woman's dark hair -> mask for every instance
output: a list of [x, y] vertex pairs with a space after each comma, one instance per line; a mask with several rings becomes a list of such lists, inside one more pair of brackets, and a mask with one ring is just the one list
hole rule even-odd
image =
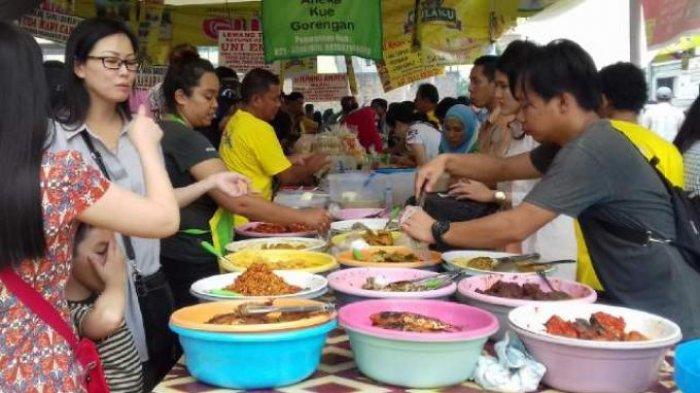
[[631, 62], [619, 62], [605, 67], [599, 71], [599, 75], [601, 83], [602, 94], [609, 100], [612, 107], [618, 110], [628, 110], [638, 114], [640, 113], [646, 103], [648, 98], [646, 78], [643, 71]]
[[428, 120], [425, 114], [417, 111], [415, 105], [412, 101], [404, 101], [393, 107], [390, 107], [389, 111], [393, 111], [390, 117], [387, 113], [387, 121], [391, 120], [390, 126], [394, 127], [396, 122], [400, 122], [405, 124], [409, 124], [413, 123], [417, 121], [428, 122]]
[[515, 88], [519, 77], [528, 62], [530, 57], [537, 49], [537, 45], [529, 41], [517, 40], [512, 42], [508, 45], [503, 53], [498, 59], [496, 65], [496, 69], [504, 74], [508, 77], [509, 87], [512, 95], [515, 96]]
[[267, 93], [272, 86], [280, 86], [280, 80], [278, 76], [267, 70], [259, 68], [256, 68], [249, 71], [245, 76], [242, 82], [241, 91], [242, 101], [247, 104], [251, 102], [252, 99], [255, 95]]
[[181, 62], [184, 57], [190, 58], [194, 55], [199, 56], [196, 48], [192, 45], [187, 43], [182, 43], [184, 44], [179, 44], [171, 48], [168, 54], [168, 65], [175, 63]]
[[[66, 67], [65, 88], [55, 111], [55, 117], [62, 123], [69, 125], [80, 126], [86, 119], [90, 104], [90, 97], [83, 80], [76, 75], [74, 71], [75, 65], [87, 61], [90, 52], [98, 41], [106, 37], [117, 34], [125, 34], [133, 45], [134, 53], [138, 53], [138, 42], [136, 37], [124, 23], [116, 20], [97, 18], [83, 20], [77, 25], [71, 34], [66, 45], [65, 57]], [[117, 106], [124, 116], [130, 119], [130, 113], [128, 99]]]
[[177, 61], [170, 64], [167, 71], [161, 86], [163, 94], [165, 107], [169, 113], [177, 113], [177, 103], [175, 97], [177, 91], [182, 90], [187, 97], [191, 96], [193, 89], [198, 86], [203, 75], [208, 72], [215, 73], [215, 69], [208, 60], [201, 59], [197, 53], [189, 53], [191, 54], [181, 56]]
[[440, 122], [444, 121], [445, 115], [446, 117], [447, 112], [450, 108], [458, 103], [457, 99], [453, 97], [445, 97], [439, 102], [435, 108], [434, 112], [435, 116]]
[[532, 53], [526, 66], [521, 79], [525, 93], [533, 91], [547, 101], [558, 95], [569, 93], [573, 95], [581, 108], [590, 111], [596, 111], [600, 108], [601, 98], [600, 80], [594, 61], [586, 51], [573, 41], [563, 39], [553, 41], [545, 46], [539, 48]]
[[697, 97], [688, 110], [684, 121], [676, 137], [673, 142], [675, 146], [679, 149], [681, 153], [685, 153], [694, 143], [700, 140], [700, 96]]
[[42, 208], [42, 196], [40, 188], [40, 172], [43, 150], [46, 142], [49, 111], [49, 99], [42, 61], [42, 54], [38, 45], [30, 35], [21, 31], [10, 23], [0, 22], [0, 84], [2, 88], [2, 105], [0, 105], [0, 176], [3, 180], [3, 184], [0, 188], [0, 267], [6, 267], [24, 260], [42, 257], [46, 252]]
[[45, 76], [46, 78], [49, 95], [50, 108], [53, 109], [57, 107], [60, 101], [60, 98], [65, 88], [65, 83], [64, 81], [66, 68], [64, 63], [59, 61], [52, 60], [43, 62]]

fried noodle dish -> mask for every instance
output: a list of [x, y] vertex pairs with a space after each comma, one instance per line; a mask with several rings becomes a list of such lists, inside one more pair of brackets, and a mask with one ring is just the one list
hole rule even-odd
[[636, 331], [625, 332], [626, 327], [626, 323], [622, 317], [616, 317], [603, 312], [597, 312], [592, 314], [589, 320], [581, 319], [577, 319], [573, 322], [565, 321], [561, 317], [554, 315], [545, 323], [547, 333], [560, 336], [585, 340], [622, 342], [625, 341], [645, 341], [649, 339], [642, 334]]
[[446, 323], [438, 319], [411, 312], [399, 312], [385, 311], [370, 315], [372, 325], [378, 327], [386, 329], [408, 332], [425, 333], [454, 332], [462, 331], [459, 327]]
[[274, 296], [292, 294], [301, 291], [299, 287], [287, 284], [282, 278], [278, 276], [264, 263], [253, 263], [247, 270], [236, 278], [233, 284], [226, 287], [225, 289], [234, 292], [247, 296]]

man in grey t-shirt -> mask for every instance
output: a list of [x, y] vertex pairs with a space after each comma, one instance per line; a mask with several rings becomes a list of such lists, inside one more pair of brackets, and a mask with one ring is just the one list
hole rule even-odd
[[[662, 315], [679, 324], [686, 339], [700, 336], [700, 274], [691, 268], [674, 247], [658, 243], [641, 246], [620, 239], [603, 228], [604, 222], [613, 222], [631, 229], [645, 228], [669, 239], [675, 238], [674, 215], [669, 195], [655, 172], [627, 138], [607, 121], [600, 120], [595, 111], [600, 106], [600, 90], [595, 66], [589, 55], [575, 43], [568, 41], [556, 41], [540, 49], [530, 58], [517, 86], [516, 96], [521, 104], [521, 117], [526, 131], [543, 145], [529, 154], [502, 159], [479, 154], [457, 155], [442, 155], [420, 169], [415, 189], [429, 191], [443, 172], [482, 181], [521, 179], [539, 177], [546, 171], [543, 178], [519, 206], [481, 219], [451, 224], [434, 220], [420, 210], [404, 220], [403, 227], [411, 236], [426, 242], [436, 242], [463, 248], [495, 248], [527, 237], [560, 214], [565, 214], [579, 219], [596, 272], [610, 298], [621, 305]], [[558, 153], [551, 146], [561, 147]]]

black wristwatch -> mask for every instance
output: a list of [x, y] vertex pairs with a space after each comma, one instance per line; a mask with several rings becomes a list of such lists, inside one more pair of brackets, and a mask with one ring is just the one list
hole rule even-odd
[[450, 228], [450, 222], [441, 220], [433, 222], [431, 229], [432, 235], [434, 239], [438, 245], [445, 245], [443, 240], [443, 236]]

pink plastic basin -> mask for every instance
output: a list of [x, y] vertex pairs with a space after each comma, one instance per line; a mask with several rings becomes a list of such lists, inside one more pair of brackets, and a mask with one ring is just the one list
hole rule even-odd
[[340, 303], [347, 303], [353, 301], [377, 298], [420, 298], [425, 299], [430, 298], [434, 299], [447, 297], [456, 291], [457, 285], [453, 283], [447, 286], [435, 290], [414, 292], [393, 292], [361, 289], [368, 277], [384, 277], [390, 282], [423, 278], [438, 275], [436, 273], [418, 269], [402, 268], [351, 268], [337, 271], [328, 276], [329, 286], [337, 292], [340, 298], [348, 300]]
[[[633, 393], [646, 391], [658, 378], [659, 368], [666, 352], [681, 339], [680, 328], [673, 322], [652, 314], [626, 308], [594, 304], [569, 304], [564, 307], [552, 302], [546, 304], [522, 306], [511, 311], [509, 315], [509, 324], [523, 342], [529, 352], [548, 368], [542, 382], [555, 389], [585, 393]], [[547, 334], [543, 324], [553, 315], [557, 315], [566, 320], [581, 318], [588, 319], [593, 312], [602, 311], [615, 316], [624, 318], [628, 330], [637, 330], [651, 340], [634, 342], [607, 342], [576, 339]]]
[[[443, 342], [471, 340], [488, 336], [494, 333], [498, 328], [498, 320], [490, 313], [470, 306], [443, 301], [418, 299], [380, 299], [358, 302], [342, 307], [339, 312], [339, 322], [344, 327], [368, 335], [385, 339], [421, 342]], [[410, 312], [432, 317], [461, 328], [460, 332], [422, 333], [406, 332], [380, 328], [373, 326], [369, 316], [383, 311]]]
[[499, 320], [500, 328], [493, 338], [500, 340], [504, 335], [508, 326], [508, 313], [514, 308], [524, 305], [532, 304], [555, 303], [565, 307], [569, 304], [582, 303], [594, 303], [597, 298], [596, 292], [588, 286], [569, 280], [552, 277], [548, 278], [554, 288], [567, 293], [574, 298], [569, 300], [549, 301], [539, 301], [505, 298], [478, 293], [477, 290], [486, 290], [498, 281], [513, 282], [520, 284], [533, 283], [538, 284], [543, 291], [550, 291], [545, 282], [538, 275], [512, 274], [501, 275], [497, 274], [489, 274], [469, 277], [460, 281], [457, 287], [460, 301], [473, 306], [492, 312]]

